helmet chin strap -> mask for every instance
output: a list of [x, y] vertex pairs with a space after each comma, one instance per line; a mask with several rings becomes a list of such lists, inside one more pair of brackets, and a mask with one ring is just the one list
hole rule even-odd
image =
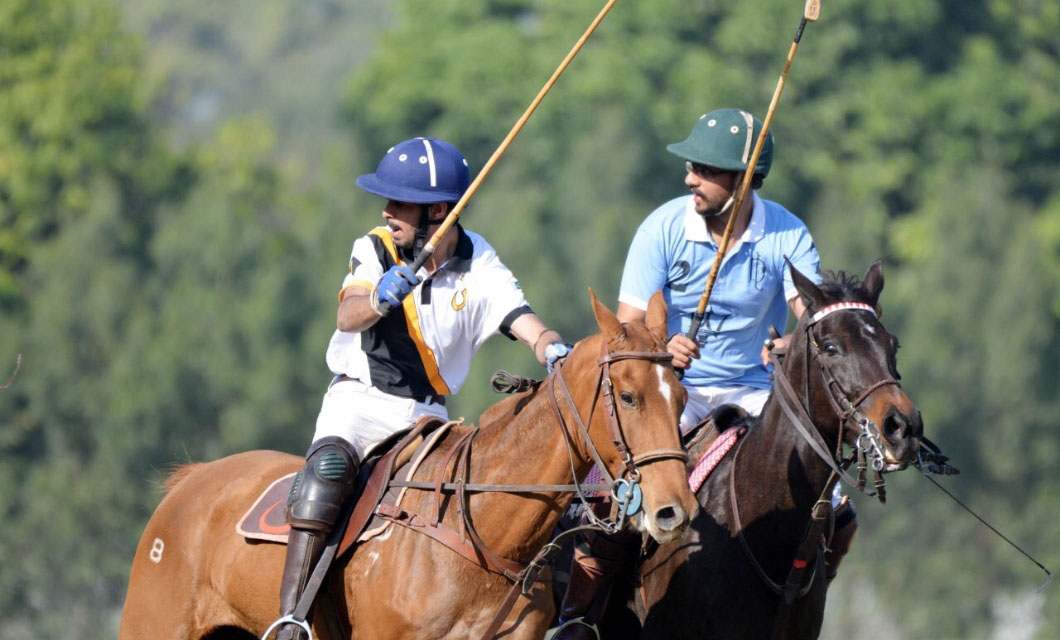
[[702, 214], [704, 218], [713, 218], [728, 213], [733, 206], [735, 202], [740, 183], [742, 180], [742, 174], [738, 174], [734, 180], [733, 187], [728, 198], [723, 206], [715, 212]]
[[429, 222], [429, 205], [422, 203], [420, 218], [418, 222], [415, 236], [414, 245], [411, 252], [407, 248], [401, 251], [402, 255], [406, 262], [410, 262], [421, 253], [426, 241]]
[[735, 195], [730, 195], [725, 204], [721, 208], [716, 211], [711, 213], [706, 213], [702, 216], [706, 218], [711, 218], [720, 216], [728, 212], [732, 207], [735, 202]]
[[415, 257], [420, 255], [426, 242], [429, 228], [431, 224], [440, 224], [446, 220], [445, 216], [434, 219], [430, 218], [430, 204], [422, 204], [420, 218], [416, 232], [414, 246], [411, 255], [404, 255], [407, 250], [403, 251], [403, 256], [407, 262], [411, 262]]

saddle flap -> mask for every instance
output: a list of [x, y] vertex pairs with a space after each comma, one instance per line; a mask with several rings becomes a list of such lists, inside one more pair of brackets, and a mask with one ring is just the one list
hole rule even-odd
[[[389, 523], [383, 520], [371, 529], [367, 529], [376, 508], [386, 495], [389, 481], [394, 475], [394, 470], [406, 468], [418, 449], [417, 463], [425, 454], [425, 438], [428, 447], [447, 431], [441, 420], [430, 416], [425, 416], [408, 429], [389, 439], [377, 449], [382, 454], [370, 456], [362, 466], [357, 481], [362, 488], [358, 499], [349, 518], [337, 555], [341, 555], [359, 540], [363, 541], [381, 533]], [[236, 525], [237, 533], [247, 539], [286, 544], [290, 528], [286, 521], [286, 504], [296, 473], [291, 473], [272, 482], [258, 497]], [[396, 493], [386, 500], [396, 502], [400, 501], [400, 495]], [[457, 423], [445, 423], [445, 427]]]

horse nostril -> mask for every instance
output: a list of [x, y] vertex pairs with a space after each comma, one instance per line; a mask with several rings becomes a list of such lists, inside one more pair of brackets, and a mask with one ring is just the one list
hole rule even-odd
[[685, 524], [687, 517], [683, 509], [679, 505], [674, 505], [658, 509], [655, 514], [655, 521], [660, 530], [667, 531], [674, 531]]
[[896, 409], [892, 409], [884, 419], [883, 432], [886, 437], [891, 440], [897, 440], [907, 438], [920, 438], [923, 430], [922, 419], [918, 410], [912, 415], [907, 416]]
[[894, 440], [899, 439], [904, 437], [904, 432], [907, 426], [907, 422], [904, 416], [893, 407], [888, 413], [884, 421], [883, 428], [884, 435], [889, 439]]

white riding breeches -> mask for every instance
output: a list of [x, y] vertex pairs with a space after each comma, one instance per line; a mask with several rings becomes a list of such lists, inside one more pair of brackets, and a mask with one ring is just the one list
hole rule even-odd
[[754, 416], [759, 415], [771, 390], [745, 386], [735, 387], [687, 386], [688, 399], [680, 420], [680, 429], [682, 434], [686, 433], [701, 421], [715, 409], [723, 404], [737, 404]]
[[448, 421], [448, 415], [444, 405], [424, 402], [385, 393], [358, 380], [341, 380], [332, 384], [324, 396], [316, 425], [313, 442], [327, 436], [338, 436], [351, 443], [362, 460], [371, 449], [394, 433], [412, 425], [421, 416], [432, 415]]

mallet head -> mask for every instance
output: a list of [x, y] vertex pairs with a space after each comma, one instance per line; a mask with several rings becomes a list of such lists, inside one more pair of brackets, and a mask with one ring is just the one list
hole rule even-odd
[[804, 19], [811, 22], [817, 21], [820, 11], [820, 0], [807, 0], [804, 11]]

